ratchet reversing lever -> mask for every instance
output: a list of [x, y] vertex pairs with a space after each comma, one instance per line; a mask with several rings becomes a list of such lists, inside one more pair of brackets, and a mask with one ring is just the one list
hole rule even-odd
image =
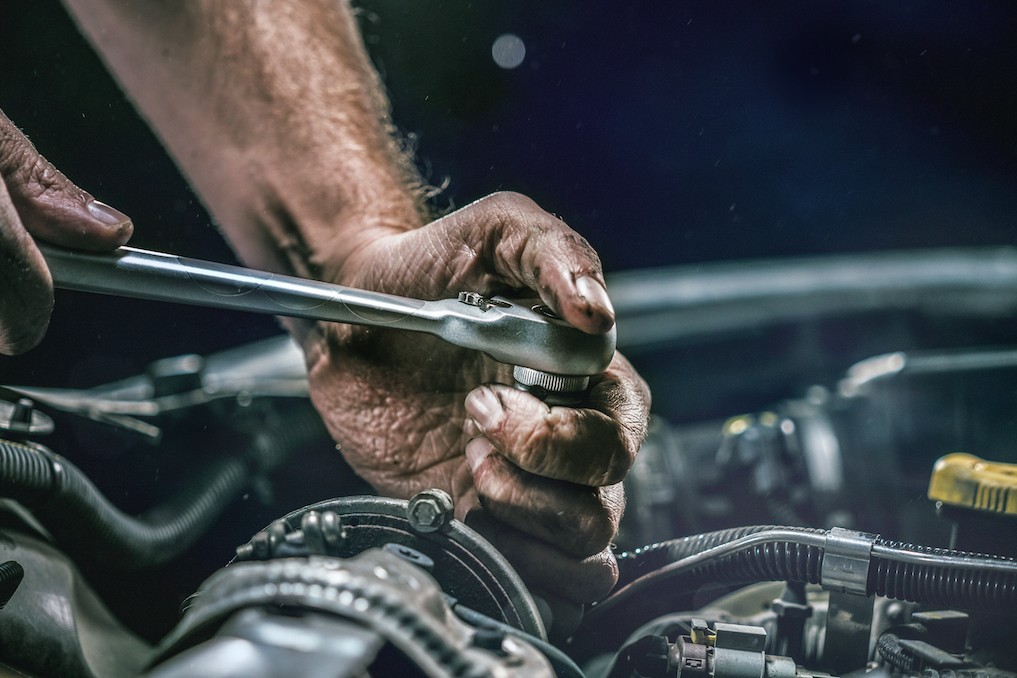
[[588, 385], [589, 377], [605, 371], [612, 358], [616, 343], [615, 331], [592, 336], [566, 323], [539, 301], [521, 302], [498, 297], [486, 298], [471, 292], [461, 292], [458, 299], [430, 301], [402, 297], [289, 276], [122, 246], [111, 254], [76, 251], [39, 243], [57, 288], [294, 317], [425, 332], [458, 346], [482, 351], [499, 362], [514, 365], [513, 375], [519, 387], [533, 392], [552, 403], [576, 403]]

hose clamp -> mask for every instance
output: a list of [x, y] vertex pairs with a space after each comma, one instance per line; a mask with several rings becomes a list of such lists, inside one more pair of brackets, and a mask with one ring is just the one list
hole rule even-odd
[[864, 596], [868, 595], [867, 583], [873, 545], [878, 535], [835, 527], [827, 532], [820, 582], [825, 590]]

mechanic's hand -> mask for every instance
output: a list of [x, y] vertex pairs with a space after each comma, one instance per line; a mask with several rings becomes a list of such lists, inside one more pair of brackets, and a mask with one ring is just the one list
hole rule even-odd
[[130, 219], [118, 211], [98, 201], [72, 183], [40, 155], [24, 135], [0, 111], [0, 353], [11, 355], [26, 351], [36, 345], [45, 333], [53, 303], [52, 281], [44, 259], [35, 244], [33, 238], [72, 248], [94, 250], [112, 250], [127, 241], [133, 229]]
[[[582, 408], [549, 407], [532, 395], [502, 384], [511, 383], [511, 369], [475, 351], [461, 349], [421, 334], [323, 323], [306, 338], [312, 399], [351, 465], [382, 494], [404, 498], [428, 487], [444, 488], [454, 497], [457, 516], [478, 528], [504, 553], [535, 592], [554, 602], [585, 603], [607, 595], [617, 578], [617, 567], [610, 548], [625, 503], [620, 482], [633, 462], [645, 432], [650, 397], [646, 385], [624, 358], [617, 354], [606, 373], [592, 379], [589, 400]], [[334, 277], [340, 284], [426, 299], [453, 298], [462, 290], [533, 298], [535, 292], [567, 321], [589, 333], [607, 332], [614, 324], [614, 312], [605, 290], [599, 259], [586, 240], [522, 195], [503, 193], [487, 197], [415, 231], [382, 235], [357, 251]], [[576, 607], [553, 605], [559, 632], [563, 609], [576, 614]]]

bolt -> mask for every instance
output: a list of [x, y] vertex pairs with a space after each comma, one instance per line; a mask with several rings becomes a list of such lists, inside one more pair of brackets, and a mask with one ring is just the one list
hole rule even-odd
[[431, 501], [421, 501], [414, 507], [413, 516], [414, 520], [421, 526], [430, 527], [435, 527], [439, 524], [440, 518], [440, 514], [436, 505]]
[[407, 508], [407, 518], [412, 529], [421, 533], [428, 533], [437, 531], [447, 526], [452, 519], [453, 503], [451, 497], [445, 492], [439, 489], [429, 489], [421, 492], [410, 499]]

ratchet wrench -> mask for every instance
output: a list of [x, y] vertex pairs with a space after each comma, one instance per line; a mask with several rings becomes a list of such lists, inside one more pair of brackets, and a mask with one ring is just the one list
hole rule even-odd
[[603, 372], [611, 361], [616, 347], [616, 330], [593, 336], [567, 324], [542, 302], [511, 300], [499, 296], [487, 298], [473, 292], [461, 292], [457, 299], [427, 301], [347, 287], [307, 279], [127, 247], [108, 253], [74, 251], [42, 243], [38, 244], [49, 267], [56, 288], [293, 317], [424, 332], [461, 347], [482, 351], [498, 362], [512, 365], [516, 386], [533, 393], [553, 404], [575, 404], [589, 384], [589, 377]]

